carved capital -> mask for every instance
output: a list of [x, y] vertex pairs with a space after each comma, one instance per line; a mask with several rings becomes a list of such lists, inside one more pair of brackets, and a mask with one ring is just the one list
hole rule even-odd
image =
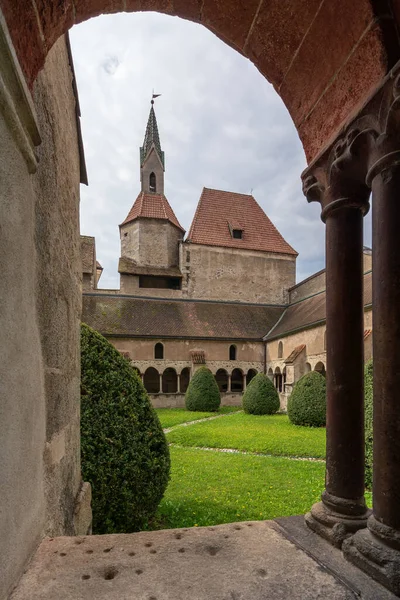
[[302, 174], [303, 191], [309, 202], [317, 201], [321, 204], [323, 221], [333, 211], [338, 209], [359, 207], [365, 214], [368, 210], [368, 201], [373, 179], [379, 174], [390, 176], [391, 171], [400, 167], [400, 60], [385, 79], [379, 89], [375, 92], [353, 120], [344, 126], [334, 141]]

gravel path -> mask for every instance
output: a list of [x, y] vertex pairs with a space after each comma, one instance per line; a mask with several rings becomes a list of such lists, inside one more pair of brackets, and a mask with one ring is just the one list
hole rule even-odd
[[227, 417], [238, 414], [244, 412], [241, 410], [239, 411], [235, 411], [231, 413], [229, 413], [221, 414], [192, 421], [182, 423], [172, 426], [173, 427], [163, 429], [164, 433], [168, 433], [176, 429], [177, 428], [188, 426], [199, 423], [207, 421], [213, 420], [224, 417]]
[[258, 452], [243, 451], [235, 449], [227, 448], [214, 448], [206, 447], [188, 446], [184, 446], [177, 444], [173, 443], [169, 443], [169, 447], [174, 447], [182, 449], [187, 449], [202, 450], [206, 451], [226, 453], [256, 456], [276, 458], [280, 458], [288, 460], [325, 463], [325, 459], [310, 457], [297, 457], [282, 455], [276, 455]]

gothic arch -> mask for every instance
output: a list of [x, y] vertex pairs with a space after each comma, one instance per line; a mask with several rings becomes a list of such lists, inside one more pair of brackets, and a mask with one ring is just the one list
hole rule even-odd
[[165, 369], [162, 376], [162, 393], [177, 393], [178, 389], [178, 377], [175, 369], [170, 367]]
[[319, 372], [321, 375], [326, 376], [326, 369], [324, 363], [321, 361], [320, 361], [315, 365], [314, 370], [315, 371]]
[[243, 390], [243, 373], [241, 369], [237, 368], [236, 368], [232, 370], [231, 379], [231, 391], [234, 392], [242, 392]]
[[219, 388], [220, 392], [227, 392], [228, 388], [228, 374], [226, 370], [221, 368], [222, 369], [218, 369], [215, 375], [215, 378]]
[[255, 376], [257, 374], [257, 370], [253, 369], [249, 369], [246, 376], [246, 386], [248, 385]]

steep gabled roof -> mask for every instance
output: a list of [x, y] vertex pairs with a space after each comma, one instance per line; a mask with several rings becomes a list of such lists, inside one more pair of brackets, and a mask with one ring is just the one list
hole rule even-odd
[[140, 162], [142, 166], [150, 152], [153, 145], [160, 159], [164, 168], [164, 153], [161, 148], [157, 122], [155, 112], [152, 104], [150, 111], [147, 125], [144, 140], [143, 145], [140, 149]]
[[121, 223], [120, 227], [138, 218], [149, 218], [167, 220], [180, 229], [185, 233], [185, 231], [178, 221], [167, 199], [163, 194], [159, 194], [140, 192], [137, 198], [123, 223]]
[[[297, 256], [297, 252], [287, 243], [256, 201], [253, 196], [249, 195], [204, 188], [202, 192], [189, 233], [187, 241], [198, 244], [236, 248], [286, 254]], [[242, 229], [242, 238], [238, 239], [232, 236], [232, 229]]]

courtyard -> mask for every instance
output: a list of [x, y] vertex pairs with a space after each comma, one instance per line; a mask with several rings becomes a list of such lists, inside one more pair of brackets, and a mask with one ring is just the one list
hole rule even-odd
[[[150, 526], [154, 529], [205, 526], [209, 526], [240, 521], [273, 519], [278, 517], [304, 514], [312, 504], [318, 501], [324, 488], [325, 462], [325, 428], [296, 427], [290, 423], [286, 415], [256, 416], [244, 414], [239, 407], [224, 407], [217, 413], [197, 413], [179, 409], [158, 409], [157, 413], [167, 436], [170, 447], [172, 468], [170, 481], [154, 522]], [[367, 503], [371, 504], [371, 494], [366, 492]]]

